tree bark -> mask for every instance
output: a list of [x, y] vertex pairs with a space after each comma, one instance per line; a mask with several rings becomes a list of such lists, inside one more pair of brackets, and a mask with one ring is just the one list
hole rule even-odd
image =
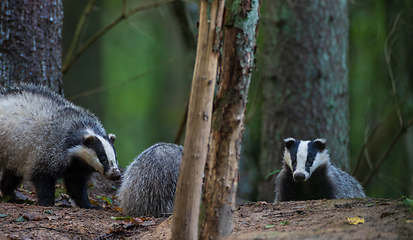
[[233, 228], [233, 221], [232, 217], [235, 210], [235, 200], [238, 178], [238, 164], [240, 156], [242, 137], [244, 129], [244, 116], [254, 59], [256, 44], [256, 32], [258, 27], [259, 13], [259, 1], [242, 0], [240, 1], [227, 1], [226, 10], [226, 17], [224, 30], [225, 34], [219, 91], [214, 104], [215, 108], [212, 120], [212, 130], [206, 166], [203, 201], [205, 209], [205, 219], [202, 228], [202, 234], [201, 239], [215, 239], [231, 235]]
[[200, 0], [200, 20], [197, 53], [192, 85], [190, 101], [188, 111], [188, 120], [182, 161], [176, 190], [175, 201], [172, 224], [172, 239], [180, 240], [185, 239], [198, 239], [198, 220], [203, 176], [210, 134], [211, 115], [217, 70], [220, 41], [220, 34], [222, 23], [224, 0], [216, 0], [212, 1], [209, 14], [210, 18], [208, 20], [208, 0]]
[[57, 92], [63, 94], [63, 88], [61, 68], [62, 56], [62, 30], [63, 6], [61, 0], [41, 0], [37, 1], [17, 0], [6, 0], [1, 3], [0, 40], [0, 82], [3, 86], [18, 82], [27, 82], [49, 86]]
[[269, 173], [280, 168], [283, 154], [283, 139], [289, 137], [304, 139], [326, 138], [330, 154], [334, 163], [348, 170], [349, 117], [348, 94], [348, 65], [347, 61], [348, 43], [348, 9], [346, 0], [324, 1], [279, 0], [281, 1], [266, 1], [266, 24], [264, 54], [265, 65], [263, 72], [264, 92], [263, 121], [261, 143], [260, 170], [259, 200], [274, 201], [274, 185], [275, 175], [267, 179], [263, 178]]

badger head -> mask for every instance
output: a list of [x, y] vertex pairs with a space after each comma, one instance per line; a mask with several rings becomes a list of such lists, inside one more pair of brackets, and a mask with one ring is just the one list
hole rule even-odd
[[324, 139], [316, 139], [312, 141], [306, 141], [296, 140], [293, 138], [288, 138], [284, 140], [285, 144], [284, 159], [284, 163], [292, 170], [293, 177], [296, 182], [300, 182], [307, 181], [311, 175], [319, 166], [324, 165], [329, 163], [329, 157], [327, 152], [325, 142], [327, 141]]
[[86, 134], [82, 136], [81, 144], [75, 146], [69, 149], [69, 159], [74, 157], [82, 160], [85, 162], [95, 170], [100, 173], [108, 179], [112, 180], [116, 180], [120, 179], [121, 174], [118, 168], [118, 166], [115, 149], [114, 150], [113, 144], [116, 138], [114, 134], [109, 134], [106, 136], [101, 136], [88, 129]]

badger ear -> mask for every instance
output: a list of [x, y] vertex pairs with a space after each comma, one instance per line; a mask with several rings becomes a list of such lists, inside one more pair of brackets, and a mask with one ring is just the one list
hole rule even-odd
[[84, 134], [83, 143], [85, 145], [89, 145], [95, 141], [96, 139], [96, 137], [90, 134], [86, 134], [85, 136]]
[[110, 134], [112, 133], [108, 134], [109, 140], [110, 140], [113, 145], [116, 138], [115, 134]]
[[321, 152], [322, 151], [326, 148], [326, 143], [325, 145], [326, 140], [325, 139], [317, 138], [319, 139], [315, 139], [314, 142], [315, 146], [317, 149], [317, 150]]
[[296, 141], [295, 139], [290, 137], [291, 138], [288, 138], [284, 139], [285, 145], [286, 148], [289, 149], [290, 149], [295, 142]]

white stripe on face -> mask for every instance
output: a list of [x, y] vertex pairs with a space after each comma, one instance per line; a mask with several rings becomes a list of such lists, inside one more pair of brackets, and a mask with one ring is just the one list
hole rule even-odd
[[291, 170], [293, 170], [291, 156], [290, 152], [286, 149], [285, 148], [284, 155], [284, 159], [285, 163], [289, 166]]
[[296, 167], [296, 168], [293, 174], [301, 173], [305, 175], [305, 180], [309, 180], [308, 179], [310, 175], [305, 169], [306, 161], [307, 161], [308, 149], [308, 143], [311, 141], [301, 141], [298, 147], [297, 153], [297, 157], [296, 162], [297, 160]]
[[328, 151], [326, 149], [321, 152], [317, 153], [317, 154], [314, 161], [312, 166], [310, 168], [310, 172], [312, 173], [321, 165], [325, 164], [329, 164], [329, 158]]
[[69, 150], [69, 156], [76, 157], [78, 157], [84, 160], [88, 165], [92, 166], [95, 170], [103, 175], [104, 174], [104, 170], [103, 166], [100, 162], [94, 150], [88, 148], [81, 145], [79, 145], [70, 149]]

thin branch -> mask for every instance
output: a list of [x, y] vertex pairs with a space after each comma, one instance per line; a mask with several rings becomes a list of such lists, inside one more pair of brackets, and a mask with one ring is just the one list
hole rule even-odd
[[[392, 86], [392, 95], [394, 99], [395, 103], [397, 103], [397, 97], [396, 86], [394, 76], [391, 67], [391, 57], [392, 49], [390, 41], [394, 39], [391, 37], [393, 37], [395, 33], [397, 24], [400, 18], [402, 11], [400, 11], [396, 17], [391, 30], [385, 41], [384, 52], [388, 70], [389, 72], [391, 82]], [[399, 119], [400, 125], [403, 126], [403, 119], [401, 113], [400, 108], [397, 108], [397, 112]]]
[[366, 149], [370, 142], [373, 138], [374, 134], [380, 129], [380, 127], [386, 120], [390, 118], [393, 112], [393, 111], [397, 110], [399, 105], [405, 102], [411, 97], [413, 96], [413, 95], [408, 95], [390, 111], [389, 115], [380, 121], [374, 128], [370, 136], [365, 142], [363, 145], [358, 158], [356, 166], [353, 171], [352, 173], [353, 177], [357, 172], [360, 165]]
[[68, 60], [66, 64], [63, 65], [62, 69], [62, 73], [65, 74], [85, 50], [88, 48], [101, 37], [115, 26], [120, 22], [138, 12], [144, 10], [157, 7], [171, 2], [178, 1], [176, 0], [160, 0], [160, 1], [149, 3], [145, 5], [139, 6], [125, 13], [120, 15], [119, 17], [96, 33], [81, 46], [72, 57]]
[[68, 98], [68, 100], [73, 101], [74, 101], [105, 91], [115, 88], [123, 86], [138, 80], [152, 73], [160, 72], [159, 71], [159, 69], [161, 69], [167, 66], [174, 59], [170, 59], [170, 60], [160, 64], [155, 68], [153, 68], [143, 73], [138, 74], [134, 76], [127, 80], [121, 82], [117, 82], [109, 85], [103, 86], [90, 90], [74, 95]]
[[66, 56], [63, 62], [64, 64], [62, 65], [66, 65], [72, 55], [75, 48], [78, 42], [80, 33], [83, 28], [85, 21], [87, 17], [90, 13], [93, 6], [96, 1], [97, 0], [89, 0], [89, 1], [82, 14], [79, 20], [74, 33], [70, 46], [66, 54]]
[[362, 183], [363, 186], [366, 186], [370, 181], [372, 177], [373, 177], [384, 162], [387, 157], [390, 153], [390, 152], [398, 140], [407, 130], [412, 124], [413, 126], [413, 117], [407, 122], [409, 123], [405, 126], [402, 126], [391, 142], [374, 167], [365, 178], [363, 182]]
[[122, 15], [125, 15], [126, 11], [127, 0], [123, 0], [122, 9]]
[[179, 144], [183, 135], [184, 130], [187, 122], [188, 110], [189, 101], [188, 99], [184, 113], [182, 117], [180, 125], [175, 138], [174, 142], [175, 144]]

